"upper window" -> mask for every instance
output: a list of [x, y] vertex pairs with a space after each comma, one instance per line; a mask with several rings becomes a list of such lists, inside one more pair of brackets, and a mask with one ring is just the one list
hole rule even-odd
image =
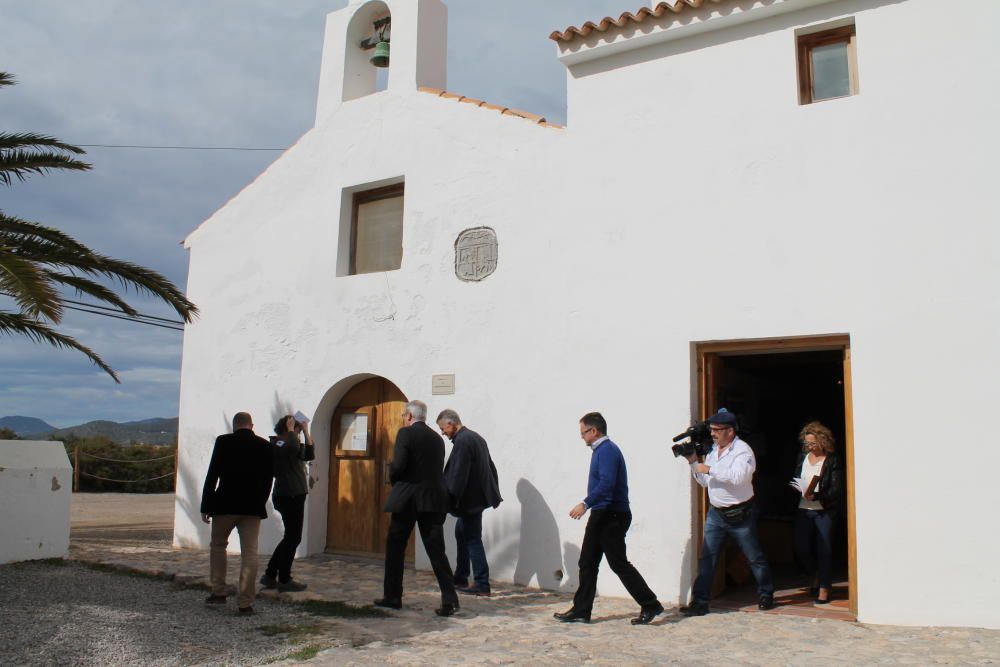
[[353, 201], [350, 274], [360, 274], [400, 269], [402, 256], [402, 248], [404, 184], [398, 184], [354, 194]]
[[858, 94], [858, 82], [855, 43], [856, 39], [855, 25], [850, 25], [803, 35], [797, 37], [800, 105], [826, 100]]

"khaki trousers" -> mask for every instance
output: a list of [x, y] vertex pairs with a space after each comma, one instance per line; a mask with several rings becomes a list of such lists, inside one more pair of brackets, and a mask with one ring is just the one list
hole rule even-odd
[[230, 534], [234, 528], [238, 531], [240, 541], [241, 561], [237, 599], [240, 609], [252, 606], [256, 593], [256, 579], [258, 563], [258, 540], [261, 520], [258, 516], [238, 515], [216, 515], [211, 518], [210, 565], [210, 582], [213, 595], [226, 596], [227, 548]]

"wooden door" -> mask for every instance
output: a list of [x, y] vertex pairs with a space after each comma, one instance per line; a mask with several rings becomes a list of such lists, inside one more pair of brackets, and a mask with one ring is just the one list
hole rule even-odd
[[[717, 353], [702, 353], [700, 361], [700, 369], [702, 377], [700, 396], [700, 410], [699, 419], [704, 420], [719, 410], [721, 406], [719, 398], [724, 385], [724, 361]], [[724, 546], [715, 571], [711, 593], [712, 598], [722, 595], [726, 586], [727, 555], [728, 547]], [[709, 505], [707, 490], [701, 487], [699, 494], [699, 514], [702, 524], [698, 533], [699, 537], [703, 537], [705, 516], [707, 516]], [[699, 539], [698, 551], [700, 556], [701, 543], [703, 540]]]
[[[402, 416], [407, 400], [397, 387], [384, 378], [371, 378], [356, 385], [343, 398], [334, 413], [331, 425], [331, 441], [330, 492], [326, 549], [331, 552], [369, 556], [383, 556], [389, 515], [382, 511], [390, 489], [388, 469], [397, 432], [402, 425]], [[413, 558], [413, 543], [411, 539], [407, 552], [408, 560]]]
[[856, 533], [856, 508], [854, 474], [853, 397], [852, 398], [851, 350], [848, 344], [843, 349], [843, 371], [845, 414], [845, 446], [846, 472], [845, 476], [847, 500], [847, 525], [849, 601], [849, 610], [857, 617], [858, 609], [857, 562]]

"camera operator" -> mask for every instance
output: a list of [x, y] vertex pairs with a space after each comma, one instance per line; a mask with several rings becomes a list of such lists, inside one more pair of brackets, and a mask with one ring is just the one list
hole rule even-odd
[[687, 456], [695, 480], [702, 486], [707, 488], [710, 505], [705, 524], [698, 575], [693, 588], [693, 602], [679, 611], [686, 616], [700, 616], [708, 613], [711, 588], [719, 558], [725, 546], [727, 536], [732, 536], [746, 556], [758, 585], [759, 608], [765, 610], [774, 608], [773, 595], [774, 589], [768, 564], [758, 541], [753, 500], [754, 494], [752, 480], [755, 469], [755, 457], [749, 445], [736, 436], [736, 415], [723, 408], [707, 420], [714, 445], [702, 463], [695, 452]]

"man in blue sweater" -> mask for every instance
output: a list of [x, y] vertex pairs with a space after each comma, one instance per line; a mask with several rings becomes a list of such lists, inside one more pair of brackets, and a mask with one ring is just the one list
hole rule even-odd
[[606, 556], [611, 568], [641, 608], [640, 614], [630, 622], [634, 625], [647, 624], [665, 610], [637, 570], [627, 559], [625, 537], [632, 520], [628, 497], [627, 473], [624, 459], [619, 447], [606, 436], [607, 422], [600, 413], [592, 412], [583, 416], [580, 421], [581, 438], [592, 451], [587, 497], [570, 511], [570, 516], [577, 520], [590, 510], [579, 562], [579, 584], [571, 610], [554, 614], [559, 621], [589, 623], [596, 591], [598, 572], [602, 556]]

